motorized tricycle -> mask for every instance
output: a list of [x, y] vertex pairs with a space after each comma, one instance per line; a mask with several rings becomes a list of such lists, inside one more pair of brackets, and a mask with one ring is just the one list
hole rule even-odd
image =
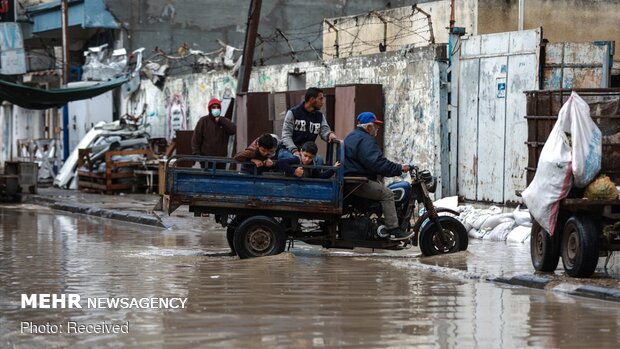
[[[331, 179], [286, 177], [280, 173], [265, 172], [261, 175], [241, 173], [234, 169], [222, 170], [218, 163], [229, 163], [234, 167], [240, 164], [231, 159], [215, 157], [180, 156], [170, 159], [167, 164], [166, 189], [163, 200], [165, 211], [169, 214], [182, 205], [189, 205], [189, 210], [197, 216], [207, 213], [215, 215], [217, 222], [227, 229], [227, 238], [230, 246], [240, 258], [246, 258], [275, 255], [285, 250], [287, 240], [295, 240], [328, 248], [352, 249], [358, 247], [377, 249], [398, 250], [418, 245], [423, 255], [428, 256], [466, 250], [468, 245], [467, 231], [460, 221], [453, 217], [459, 214], [451, 209], [435, 207], [430, 196], [436, 186], [436, 179], [427, 171], [421, 171], [413, 165], [408, 180], [393, 183], [388, 186], [394, 193], [400, 227], [410, 233], [410, 238], [398, 241], [391, 241], [384, 227], [380, 203], [355, 197], [355, 190], [368, 179], [361, 177], [344, 177], [342, 167], [326, 166], [315, 166], [315, 168], [335, 170]], [[328, 164], [336, 163], [331, 159], [342, 161], [344, 156], [342, 144], [337, 141], [330, 144], [326, 158]], [[180, 167], [175, 164], [191, 161], [202, 162], [201, 168]], [[420, 214], [419, 207], [424, 207], [424, 212]]]

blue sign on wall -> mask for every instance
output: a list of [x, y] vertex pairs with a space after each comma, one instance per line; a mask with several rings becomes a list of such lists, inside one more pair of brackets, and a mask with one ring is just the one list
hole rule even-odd
[[20, 25], [14, 22], [7, 23], [0, 23], [0, 74], [9, 75], [16, 75], [26, 73], [26, 60], [22, 33]]

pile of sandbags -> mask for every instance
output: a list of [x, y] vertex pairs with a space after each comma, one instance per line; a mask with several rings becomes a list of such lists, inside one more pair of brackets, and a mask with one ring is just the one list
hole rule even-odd
[[473, 238], [486, 239], [494, 241], [507, 241], [523, 243], [527, 242], [530, 236], [532, 223], [530, 215], [528, 210], [517, 207], [513, 212], [504, 213], [499, 207], [493, 206], [486, 209], [477, 209], [468, 205], [460, 206], [456, 210], [461, 213], [458, 218], [464, 225], [468, 231], [468, 235]]

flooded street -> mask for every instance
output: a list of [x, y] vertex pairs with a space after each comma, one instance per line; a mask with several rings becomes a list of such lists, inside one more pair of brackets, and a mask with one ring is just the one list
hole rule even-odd
[[[476, 272], [476, 263], [469, 252], [421, 260], [417, 249], [395, 253], [352, 253], [340, 250], [329, 251], [302, 244], [279, 256], [248, 260], [228, 256], [224, 234], [202, 233], [196, 230], [165, 230], [104, 219], [67, 214], [34, 206], [5, 207], [0, 208], [0, 348], [117, 348], [122, 347], [173, 348], [306, 348], [310, 347], [393, 348], [411, 347], [448, 348], [569, 348], [616, 347], [620, 340], [620, 304], [462, 278], [426, 270], [418, 265], [462, 265], [470, 272]], [[160, 298], [187, 298], [184, 308], [168, 309], [117, 308], [87, 308], [84, 299], [97, 297]], [[80, 294], [84, 307], [80, 309], [22, 309], [21, 294]], [[67, 333], [68, 322], [80, 324], [127, 324], [128, 333]], [[57, 324], [63, 333], [38, 334], [22, 327], [31, 322], [35, 325]], [[510, 252], [514, 263], [529, 263], [529, 251], [521, 247], [517, 252]]]

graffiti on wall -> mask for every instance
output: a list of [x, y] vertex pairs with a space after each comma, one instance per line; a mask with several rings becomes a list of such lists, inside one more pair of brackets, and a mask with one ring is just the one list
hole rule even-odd
[[168, 131], [167, 138], [170, 142], [176, 135], [176, 130], [184, 130], [188, 129], [189, 120], [187, 114], [186, 103], [182, 96], [178, 94], [174, 94], [170, 99], [166, 107], [168, 124], [167, 125]]

